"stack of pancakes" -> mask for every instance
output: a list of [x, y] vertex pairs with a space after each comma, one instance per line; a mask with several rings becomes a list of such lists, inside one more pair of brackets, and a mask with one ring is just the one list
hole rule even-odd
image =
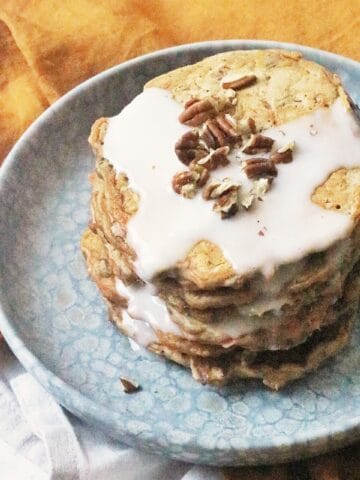
[[[140, 194], [130, 187], [131, 181], [124, 172], [117, 172], [103, 154], [103, 145], [109, 120], [103, 118], [94, 123], [90, 141], [96, 155], [96, 168], [90, 177], [92, 188], [92, 221], [83, 236], [81, 245], [91, 277], [96, 283], [107, 303], [111, 318], [122, 332], [140, 343], [141, 313], [135, 329], [127, 312], [128, 302], [125, 288], [140, 289], [151, 286], [151, 295], [159, 298], [174, 325], [174, 329], [160, 329], [161, 321], [149, 326], [144, 320], [144, 329], [150, 327], [152, 332], [145, 346], [151, 350], [191, 369], [193, 377], [203, 383], [220, 385], [239, 378], [259, 378], [270, 388], [276, 389], [314, 369], [345, 346], [348, 342], [358, 309], [360, 286], [360, 226], [358, 221], [360, 210], [360, 168], [340, 169], [332, 173], [324, 184], [317, 186], [311, 200], [324, 209], [333, 209], [352, 218], [352, 227], [345, 238], [338, 239], [325, 250], [308, 253], [293, 262], [277, 265], [272, 274], [266, 276], [259, 270], [238, 274], [218, 246], [206, 239], [199, 239], [185, 256], [166, 269], [158, 272], [150, 279], [141, 277], [136, 267], [137, 253], [127, 238], [127, 225], [136, 214], [142, 200]], [[230, 113], [245, 136], [250, 133], [247, 119], [251, 117], [257, 132], [289, 122], [323, 107], [330, 107], [340, 96], [346, 109], [351, 106], [338, 78], [318, 65], [305, 60], [297, 53], [268, 50], [260, 51], [223, 53], [156, 78], [146, 85], [170, 91], [175, 100], [183, 105], [191, 98], [210, 98], [217, 111]], [[227, 91], [221, 88], [220, 78], [233, 71], [246, 72], [255, 70], [263, 80], [244, 90]]]

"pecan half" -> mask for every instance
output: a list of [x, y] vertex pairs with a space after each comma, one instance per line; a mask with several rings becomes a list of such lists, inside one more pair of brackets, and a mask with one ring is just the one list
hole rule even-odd
[[215, 150], [211, 152], [205, 157], [201, 158], [196, 164], [201, 165], [208, 170], [214, 170], [222, 166], [225, 166], [229, 164], [229, 160], [228, 160], [227, 156], [230, 150], [229, 146], [223, 146], [225, 147], [220, 147]]
[[190, 162], [202, 158], [208, 154], [207, 150], [199, 144], [199, 136], [198, 132], [194, 131], [188, 131], [176, 142], [175, 147], [175, 151], [177, 156], [180, 161], [186, 165], [189, 165]]
[[195, 127], [199, 126], [203, 123], [210, 118], [215, 115], [215, 110], [213, 106], [209, 100], [204, 100], [192, 99], [185, 103], [185, 108], [179, 117], [179, 121], [184, 124], [190, 126]]
[[270, 155], [270, 160], [271, 160], [275, 163], [273, 164], [284, 163], [288, 163], [292, 162], [293, 158], [293, 151], [295, 143], [293, 142], [292, 142], [287, 145], [277, 150], [277, 151]]
[[209, 177], [209, 173], [207, 169], [199, 165], [194, 165], [192, 170], [185, 171], [176, 173], [172, 180], [172, 185], [173, 189], [176, 193], [181, 195], [189, 199], [194, 197], [198, 189], [199, 188], [205, 185]]
[[245, 165], [244, 170], [249, 179], [257, 179], [261, 177], [273, 177], [277, 176], [277, 169], [274, 163], [270, 159], [263, 158], [257, 157], [259, 158], [253, 158], [245, 161]]
[[213, 209], [215, 212], [220, 213], [222, 219], [226, 219], [232, 217], [238, 212], [239, 208], [239, 186], [233, 186], [228, 190], [218, 197], [218, 198], [214, 204]]
[[224, 89], [229, 89], [238, 90], [251, 86], [256, 83], [257, 79], [256, 75], [247, 75], [235, 80], [226, 82], [223, 82], [222, 85]]
[[194, 98], [190, 98], [189, 100], [185, 102], [184, 107], [187, 108], [194, 104], [195, 103], [199, 101], [198, 99]]
[[235, 128], [235, 123], [229, 115], [219, 115], [214, 119], [208, 120], [205, 125], [205, 127], [201, 136], [202, 139], [208, 147], [213, 149], [224, 146], [229, 144], [233, 144], [241, 141], [241, 136], [237, 132]]
[[249, 154], [255, 154], [260, 152], [263, 151], [267, 152], [270, 151], [273, 145], [274, 141], [272, 138], [258, 134], [256, 135], [251, 135], [249, 140], [242, 150], [244, 153]]

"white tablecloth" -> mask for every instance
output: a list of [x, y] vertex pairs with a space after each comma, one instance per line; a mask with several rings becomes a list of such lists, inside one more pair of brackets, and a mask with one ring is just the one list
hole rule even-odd
[[22, 367], [3, 341], [0, 347], [0, 480], [216, 480], [220, 480], [224, 477], [215, 469], [190, 465], [137, 451], [107, 438], [104, 434], [88, 426], [61, 408], [54, 400]]

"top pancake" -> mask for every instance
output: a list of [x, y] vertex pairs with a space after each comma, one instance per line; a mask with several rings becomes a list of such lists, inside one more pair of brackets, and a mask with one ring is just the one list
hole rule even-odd
[[[338, 77], [317, 64], [304, 60], [298, 53], [275, 50], [254, 50], [229, 52], [210, 57], [198, 63], [175, 70], [154, 79], [147, 83], [146, 88], [153, 87], [163, 88], [171, 92], [175, 100], [183, 104], [191, 98], [208, 99], [215, 105], [218, 111], [230, 113], [240, 126], [244, 134], [248, 133], [247, 121], [249, 117], [253, 118], [258, 132], [270, 127], [277, 126], [308, 114], [321, 107], [330, 107], [339, 96], [343, 101], [347, 109], [351, 108]], [[206, 240], [202, 240], [192, 247], [184, 259], [180, 259], [176, 266], [172, 267], [172, 274], [197, 288], [204, 289], [225, 286], [240, 287], [245, 279], [238, 276], [224, 256], [219, 247]], [[323, 208], [339, 210], [357, 219], [360, 211], [360, 168], [354, 168], [350, 170], [341, 169], [333, 173], [326, 182], [315, 190], [312, 200]], [[137, 210], [138, 202], [142, 200], [127, 187], [125, 179], [121, 185], [122, 192], [117, 208], [122, 211], [120, 224], [125, 224]], [[220, 80], [228, 75], [240, 76], [255, 74], [259, 80], [252, 86], [238, 91], [223, 89]], [[98, 156], [101, 157], [101, 142], [106, 130], [106, 120], [101, 119], [94, 126], [90, 140]]]
[[[238, 121], [247, 120], [250, 116], [254, 119], [258, 130], [262, 130], [291, 121], [303, 115], [310, 113], [317, 108], [330, 106], [339, 95], [340, 81], [337, 75], [331, 73], [324, 68], [317, 64], [303, 59], [301, 53], [276, 50], [251, 50], [228, 52], [209, 57], [195, 64], [177, 69], [157, 77], [146, 84], [145, 88], [156, 87], [170, 91], [176, 101], [183, 104], [191, 98], [208, 99], [213, 102], [219, 111], [226, 110]], [[236, 91], [222, 88], [221, 81], [227, 75], [233, 75], [238, 78], [247, 75], [256, 75], [258, 80], [254, 85], [248, 88]], [[235, 105], [231, 102], [236, 99]]]

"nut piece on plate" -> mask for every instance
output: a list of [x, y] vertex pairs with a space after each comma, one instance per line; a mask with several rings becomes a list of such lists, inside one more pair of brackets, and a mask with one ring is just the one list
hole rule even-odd
[[120, 381], [122, 385], [124, 393], [131, 394], [136, 392], [140, 390], [141, 389], [140, 385], [131, 380], [124, 377], [120, 377]]

